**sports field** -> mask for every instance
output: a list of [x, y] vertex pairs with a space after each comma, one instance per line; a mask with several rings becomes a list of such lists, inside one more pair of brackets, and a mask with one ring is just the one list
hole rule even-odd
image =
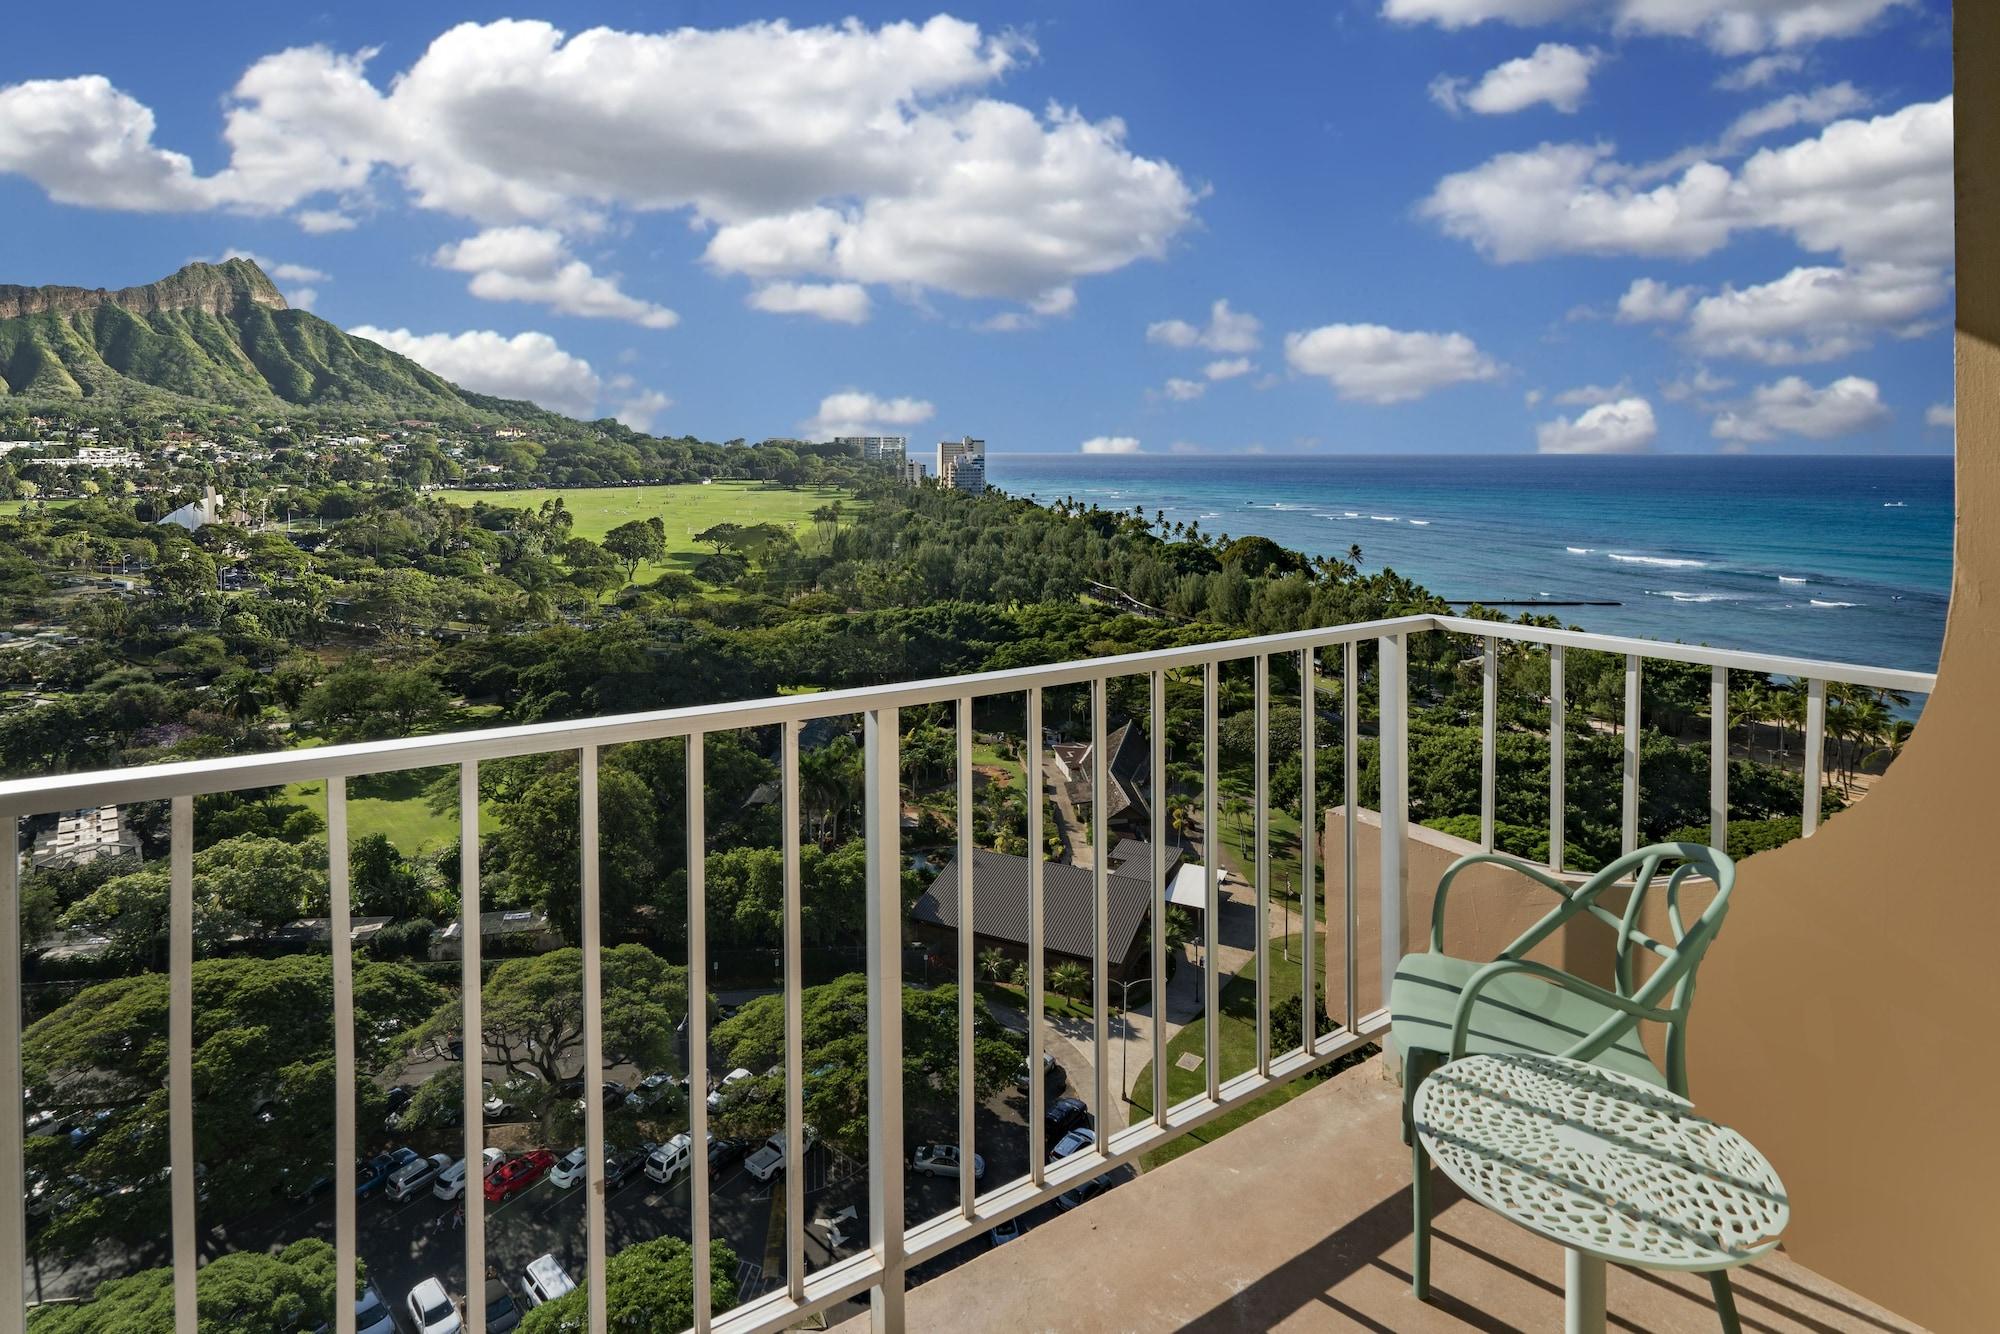
[[860, 512], [852, 495], [832, 487], [780, 488], [756, 482], [719, 481], [708, 484], [635, 485], [625, 487], [489, 491], [442, 490], [436, 493], [440, 498], [468, 507], [477, 502], [513, 508], [533, 508], [560, 494], [573, 518], [573, 535], [598, 541], [619, 524], [658, 516], [663, 520], [668, 556], [664, 564], [641, 564], [635, 577], [642, 584], [668, 569], [687, 570], [711, 549], [695, 541], [695, 534], [723, 521], [746, 525], [766, 522], [793, 529], [802, 540], [812, 529], [811, 511], [837, 501], [843, 505], [843, 525]]

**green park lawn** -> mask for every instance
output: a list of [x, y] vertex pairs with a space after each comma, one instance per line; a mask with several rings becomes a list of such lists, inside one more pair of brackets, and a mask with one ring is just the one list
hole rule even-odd
[[498, 491], [444, 490], [435, 493], [440, 498], [466, 507], [478, 503], [511, 508], [534, 508], [559, 495], [573, 517], [573, 535], [599, 542], [612, 529], [628, 521], [662, 518], [668, 555], [664, 562], [640, 565], [634, 582], [645, 583], [669, 570], [687, 571], [711, 549], [695, 541], [695, 534], [724, 521], [746, 526], [764, 522], [791, 529], [803, 540], [811, 533], [813, 509], [838, 501], [843, 505], [843, 524], [860, 514], [860, 505], [852, 495], [833, 487], [782, 488], [752, 481], [718, 481], [707, 484], [674, 484], [592, 488], [527, 489]]
[[76, 503], [74, 499], [55, 499], [44, 502], [24, 500], [0, 500], [0, 516], [16, 516], [32, 504], [44, 504], [49, 508], [62, 508]]
[[[433, 811], [424, 793], [434, 775], [428, 771], [405, 771], [350, 779], [348, 786], [348, 815], [350, 843], [380, 832], [407, 858], [437, 851], [457, 841], [459, 821], [456, 806], [441, 812]], [[324, 784], [317, 780], [288, 784], [285, 795], [324, 816], [325, 810]]]
[[[1256, 968], [1254, 960], [1221, 987], [1218, 1050], [1223, 1080], [1253, 1069], [1256, 1058]], [[1260, 1116], [1307, 1090], [1309, 1082], [1297, 1078], [1183, 1135], [1145, 1156], [1144, 1165], [1149, 1171]], [[1182, 1069], [1177, 1058], [1188, 1052], [1205, 1057], [1207, 1019], [1197, 1019], [1177, 1032], [1167, 1044], [1167, 1088], [1169, 1107], [1207, 1094], [1207, 1069]], [[1284, 963], [1287, 950], [1296, 961], [1300, 937], [1272, 938], [1268, 946], [1273, 966], [1269, 1001], [1273, 1010], [1285, 1005], [1298, 1006], [1302, 973], [1297, 963]], [[1152, 1063], [1148, 1061], [1132, 1084], [1130, 1100], [1136, 1109], [1134, 1119], [1152, 1112]], [[1324, 987], [1324, 955], [1315, 962]]]

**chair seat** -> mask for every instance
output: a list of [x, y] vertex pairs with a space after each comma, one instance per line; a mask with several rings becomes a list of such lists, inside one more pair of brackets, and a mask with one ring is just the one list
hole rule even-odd
[[[1503, 975], [1480, 989], [1465, 1041], [1467, 1054], [1536, 1053], [1558, 1055], [1617, 1012], [1589, 998], [1521, 973]], [[1398, 964], [1390, 995], [1393, 1040], [1400, 1051], [1422, 1050], [1448, 1055], [1459, 996], [1467, 982], [1484, 964], [1435, 952], [1407, 954]], [[1646, 1052], [1636, 1025], [1596, 1058], [1593, 1063], [1664, 1087], [1666, 1081]]]

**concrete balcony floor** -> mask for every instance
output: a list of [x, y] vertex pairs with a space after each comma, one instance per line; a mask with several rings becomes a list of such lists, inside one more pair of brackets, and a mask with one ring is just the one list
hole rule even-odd
[[[1277, 1330], [1488, 1331], [1561, 1329], [1563, 1322], [1562, 1252], [1463, 1197], [1441, 1174], [1436, 1178], [1432, 1302], [1419, 1304], [1409, 1290], [1410, 1160], [1400, 1141], [1400, 1094], [1377, 1058], [1334, 1078], [1262, 1118], [1100, 1197], [1083, 1208], [1045, 1220], [1015, 1241], [910, 1290], [906, 1327], [924, 1331], [1232, 1332]], [[1738, 1307], [1746, 1331], [1904, 1331], [1918, 1328], [1780, 1255], [1735, 1271]], [[1607, 1287], [1611, 1328], [1626, 1331], [1717, 1331], [1705, 1277], [1611, 1268]], [[1783, 1145], [1763, 1146], [1783, 1174]], [[866, 1317], [840, 1327], [849, 1334], [866, 1329]]]

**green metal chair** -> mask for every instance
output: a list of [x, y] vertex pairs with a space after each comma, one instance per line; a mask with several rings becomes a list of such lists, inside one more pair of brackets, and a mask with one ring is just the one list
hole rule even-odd
[[[1428, 951], [1404, 955], [1391, 982], [1392, 1039], [1404, 1062], [1404, 1137], [1413, 1150], [1413, 1288], [1419, 1300], [1429, 1297], [1430, 1162], [1412, 1123], [1412, 1103], [1418, 1085], [1436, 1067], [1467, 1054], [1530, 1052], [1579, 1059], [1662, 1086], [1687, 1097], [1686, 1046], [1697, 968], [1723, 922], [1734, 880], [1734, 864], [1725, 853], [1699, 844], [1661, 843], [1624, 855], [1575, 888], [1533, 864], [1500, 854], [1473, 854], [1458, 859], [1441, 877], [1434, 902]], [[1444, 928], [1447, 892], [1459, 872], [1480, 864], [1503, 865], [1553, 892], [1562, 900], [1490, 962], [1466, 961], [1445, 953]], [[1572, 919], [1586, 913], [1615, 930], [1614, 990], [1522, 957]], [[1638, 928], [1639, 918], [1662, 866], [1673, 864], [1664, 889], [1672, 942], [1659, 941]], [[1714, 883], [1716, 894], [1693, 923], [1684, 923], [1679, 891], [1695, 875]], [[1739, 1326], [1727, 1275], [1717, 1270], [1710, 1278], [1723, 1329], [1735, 1334]], [[1665, 1071], [1656, 1066], [1639, 1037], [1643, 1020], [1666, 1025]], [[1633, 886], [1622, 917], [1597, 904], [1599, 896], [1629, 877]], [[1635, 985], [1636, 963], [1641, 952], [1658, 958], [1653, 972]]]

